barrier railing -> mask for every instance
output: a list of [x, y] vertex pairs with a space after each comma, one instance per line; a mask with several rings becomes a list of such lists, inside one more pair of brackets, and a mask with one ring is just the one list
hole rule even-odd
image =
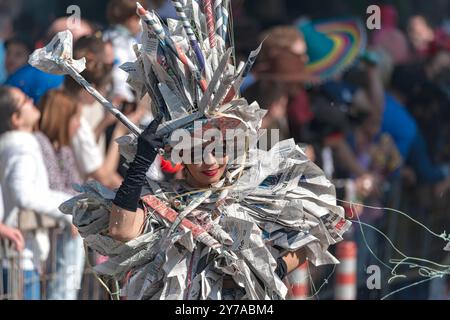
[[[97, 255], [89, 250], [86, 254], [82, 252], [82, 262], [77, 269], [76, 262], [78, 261], [61, 260], [61, 255], [57, 253], [59, 249], [66, 249], [66, 255], [76, 254], [70, 250], [71, 246], [71, 235], [68, 236], [64, 234], [68, 230], [62, 230], [55, 228], [47, 230], [50, 242], [48, 258], [40, 264], [40, 272], [27, 271], [24, 265], [23, 252], [21, 255], [13, 249], [11, 244], [5, 239], [0, 240], [0, 264], [1, 268], [0, 279], [0, 300], [110, 300], [109, 295], [96, 278], [85, 259], [89, 259], [90, 265], [96, 265]], [[30, 235], [28, 231], [23, 233], [25, 238]]]

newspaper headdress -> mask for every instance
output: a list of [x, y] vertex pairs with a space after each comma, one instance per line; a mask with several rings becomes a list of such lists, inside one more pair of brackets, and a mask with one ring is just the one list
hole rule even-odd
[[[158, 131], [158, 135], [168, 137], [175, 129], [188, 128], [197, 120], [207, 123], [209, 119], [230, 118], [240, 121], [242, 129], [256, 132], [265, 113], [255, 104], [249, 106], [246, 100], [238, 98], [240, 86], [250, 71], [261, 48], [252, 52], [246, 63], [242, 62], [236, 66], [232, 57], [232, 49], [227, 46], [228, 39], [233, 36], [228, 34], [230, 0], [210, 0], [172, 0], [180, 20], [168, 19], [167, 26], [163, 24], [155, 12], [146, 10], [137, 2], [137, 13], [141, 19], [143, 30], [141, 43], [134, 47], [137, 59], [123, 64], [120, 68], [129, 74], [128, 82], [141, 99], [147, 93], [151, 98], [153, 115], [164, 114], [164, 120]], [[84, 68], [85, 60], [73, 60], [72, 55], [72, 36], [69, 31], [58, 33], [46, 48], [36, 50], [30, 57], [30, 64], [45, 72], [70, 75], [122, 122], [126, 125], [136, 137], [142, 131], [135, 126], [118, 110], [88, 83], [80, 74]], [[237, 128], [232, 120], [225, 123]], [[127, 142], [122, 139], [121, 144]]]
[[237, 66], [232, 63], [232, 48], [227, 48], [229, 12], [230, 1], [215, 1], [214, 6], [211, 0], [201, 1], [189, 0], [173, 0], [172, 2], [180, 20], [168, 19], [167, 26], [163, 25], [156, 13], [147, 11], [138, 3], [137, 12], [141, 19], [143, 31], [141, 44], [135, 47], [137, 61], [124, 64], [121, 68], [129, 73], [128, 83], [134, 88], [139, 98], [148, 93], [152, 99], [152, 109], [154, 114], [163, 114], [165, 121], [159, 129], [158, 134], [167, 135], [178, 128], [192, 128], [193, 121], [200, 120], [206, 128], [213, 123], [221, 131], [229, 128], [234, 129], [238, 127], [256, 132], [264, 115], [257, 105], [250, 107], [246, 100], [238, 98], [239, 88], [243, 80], [248, 74], [260, 49], [252, 53], [246, 63], [242, 63]]
[[[128, 81], [141, 99], [146, 93], [151, 97], [153, 114], [163, 114], [164, 123], [159, 127], [158, 134], [167, 138], [168, 145], [186, 150], [209, 141], [202, 136], [208, 129], [217, 129], [221, 135], [221, 140], [236, 139], [235, 135], [226, 133], [227, 129], [251, 138], [251, 143], [245, 144], [247, 149], [255, 146], [262, 119], [266, 113], [255, 103], [249, 105], [245, 99], [239, 98], [239, 88], [253, 66], [261, 47], [251, 53], [247, 61], [237, 65], [233, 64], [232, 49], [227, 46], [228, 41], [233, 35], [228, 33], [229, 11], [230, 1], [214, 1], [214, 7], [211, 0], [200, 1], [174, 0], [172, 2], [180, 20], [168, 19], [166, 27], [155, 12], [148, 12], [137, 2], [137, 13], [140, 17], [143, 30], [141, 43], [134, 47], [137, 58], [134, 62], [126, 63], [120, 67], [129, 74]], [[168, 138], [177, 129], [187, 130], [193, 136], [201, 136], [187, 141], [173, 141]], [[131, 136], [118, 140], [122, 148], [131, 143]], [[132, 158], [130, 152], [128, 158]]]

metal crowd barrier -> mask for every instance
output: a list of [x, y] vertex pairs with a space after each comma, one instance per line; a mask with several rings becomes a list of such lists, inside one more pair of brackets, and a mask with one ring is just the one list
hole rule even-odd
[[[49, 286], [51, 282], [55, 280], [58, 275], [56, 268], [57, 262], [57, 244], [63, 245], [60, 235], [64, 232], [58, 228], [47, 229], [50, 242], [50, 250], [47, 260], [41, 263], [41, 272], [31, 278], [25, 276], [24, 268], [21, 255], [14, 250], [10, 242], [4, 239], [0, 239], [0, 263], [1, 267], [0, 280], [0, 300], [25, 300], [25, 295], [24, 289], [26, 284], [36, 285], [39, 288], [33, 298], [38, 297], [38, 300], [50, 300], [49, 295]], [[63, 286], [60, 290], [77, 290], [76, 300], [109, 300], [110, 296], [97, 279], [89, 265], [94, 266], [98, 258], [93, 252], [88, 250], [82, 270], [82, 279], [79, 287], [75, 288], [68, 282], [62, 281]], [[63, 280], [73, 275], [71, 274], [63, 274]], [[23, 232], [25, 238], [28, 232]]]

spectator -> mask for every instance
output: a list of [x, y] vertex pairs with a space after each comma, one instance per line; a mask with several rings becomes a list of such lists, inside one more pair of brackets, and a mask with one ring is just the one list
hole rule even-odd
[[[4, 216], [2, 222], [10, 227], [18, 227], [20, 210], [30, 210], [38, 214], [50, 216], [63, 225], [70, 225], [72, 218], [61, 213], [58, 209], [61, 203], [70, 198], [68, 194], [53, 190], [49, 186], [49, 180], [42, 153], [38, 142], [33, 134], [34, 129], [40, 118], [40, 112], [34, 105], [31, 99], [18, 89], [4, 86], [0, 91], [0, 183], [2, 187], [4, 206]], [[45, 246], [49, 236], [38, 233], [26, 233], [25, 238], [25, 248], [21, 257], [24, 274], [24, 299], [29, 300], [40, 299], [40, 285], [39, 281], [40, 263], [46, 260]]]
[[27, 65], [29, 55], [33, 52], [33, 47], [31, 43], [23, 38], [16, 37], [9, 40], [5, 42], [6, 53], [5, 64], [6, 71], [9, 76], [13, 76], [16, 71]]
[[10, 16], [4, 13], [0, 13], [0, 84], [1, 84], [6, 80], [7, 74], [5, 67], [5, 62], [6, 50], [4, 45], [6, 40], [10, 38], [11, 37], [13, 32], [12, 28], [12, 24]]
[[[14, 74], [10, 76], [5, 83], [6, 85], [16, 87], [22, 90], [27, 95], [33, 99], [35, 104], [39, 103], [41, 97], [49, 90], [61, 87], [64, 80], [64, 76], [50, 74], [43, 72], [35, 68], [28, 64], [27, 64], [21, 68]], [[74, 38], [93, 31], [87, 22], [82, 20], [81, 23], [80, 28], [72, 27], [67, 22], [67, 18], [61, 18], [54, 22], [47, 33], [48, 40], [49, 40], [60, 31], [63, 31], [71, 27], [71, 30], [74, 34]]]
[[288, 118], [288, 103], [300, 95], [305, 95], [303, 88], [304, 83], [308, 80], [303, 71], [307, 61], [306, 50], [306, 45], [303, 36], [296, 28], [287, 26], [279, 26], [271, 29], [261, 37], [267, 39], [262, 49], [255, 69], [255, 73], [257, 81], [253, 84], [244, 92], [244, 96], [250, 101], [258, 101], [263, 109], [269, 110], [263, 122], [265, 128], [272, 129], [278, 129], [280, 133], [280, 141], [291, 137]]
[[148, 0], [148, 5], [150, 10], [155, 10], [161, 18], [161, 19], [166, 20], [170, 18], [171, 19], [178, 19], [178, 17], [175, 9], [173, 5], [170, 0]]
[[117, 63], [113, 71], [113, 104], [120, 105], [125, 102], [135, 102], [135, 98], [131, 87], [126, 83], [128, 74], [119, 68], [123, 63], [136, 60], [136, 56], [132, 47], [137, 43], [136, 39], [142, 31], [139, 17], [136, 13], [136, 2], [133, 0], [112, 0], [108, 3], [107, 12], [107, 16], [108, 20], [111, 25], [111, 29], [105, 34], [106, 38], [112, 42]]
[[[113, 48], [111, 43], [102, 41], [100, 33], [95, 35], [83, 37], [76, 42], [75, 50], [75, 54], [80, 57], [84, 57], [88, 59], [89, 63], [84, 74], [93, 85], [99, 84], [98, 88], [104, 96], [109, 96], [111, 93], [112, 78], [111, 71], [115, 63]], [[86, 100], [88, 103], [83, 104], [82, 111], [82, 117], [85, 122], [89, 124], [94, 133], [96, 142], [102, 153], [103, 158], [106, 151], [106, 136], [105, 132], [109, 127], [115, 123], [115, 118], [106, 112], [102, 104], [95, 100], [85, 92], [82, 101]], [[104, 70], [95, 70], [93, 61], [102, 61], [96, 67], [103, 66]], [[81, 89], [79, 85], [70, 81], [74, 85], [72, 90], [77, 91]]]
[[[113, 142], [107, 152], [106, 158], [104, 155], [104, 151], [99, 148], [96, 137], [95, 128], [91, 127], [86, 119], [82, 116], [79, 129], [71, 142], [77, 165], [84, 179], [92, 178], [111, 188], [118, 187], [123, 179], [116, 172], [119, 162], [120, 157], [117, 144]], [[111, 73], [113, 65], [113, 61], [106, 61], [109, 55], [106, 54], [107, 44], [100, 38], [94, 36], [80, 38], [74, 46], [74, 58], [78, 59], [83, 57], [87, 58], [86, 69], [82, 74], [96, 89], [103, 93], [106, 93], [111, 80]], [[71, 77], [67, 76], [64, 82], [65, 91], [69, 93], [74, 101], [82, 106], [82, 110], [88, 108], [94, 104], [95, 100], [77, 83]], [[122, 126], [119, 125], [113, 136], [118, 137], [126, 133]], [[103, 122], [110, 121], [109, 115]], [[104, 128], [108, 125], [98, 124]], [[89, 110], [85, 114], [89, 115]]]
[[[373, 209], [376, 207], [385, 207], [384, 198], [384, 191], [391, 175], [402, 165], [401, 157], [392, 140], [388, 134], [379, 134], [379, 129], [380, 122], [373, 114], [369, 113], [362, 122], [347, 138], [360, 164], [370, 175], [359, 177], [353, 177], [355, 182], [356, 199], [349, 199], [351, 202], [356, 203], [352, 208], [352, 218], [356, 220], [356, 215], [358, 215], [358, 220], [371, 226], [383, 230], [383, 214], [383, 210]], [[359, 232], [354, 232], [354, 238], [358, 245], [357, 266], [358, 279], [364, 279], [366, 266], [376, 263], [373, 253], [377, 256], [382, 256], [382, 246], [379, 245], [377, 233], [373, 230], [363, 226], [364, 235]], [[364, 290], [365, 281], [358, 284], [363, 290], [360, 291], [359, 299], [367, 299], [374, 293]], [[355, 224], [356, 231], [360, 231], [360, 226]], [[363, 204], [370, 207], [363, 207], [359, 204]]]
[[[335, 33], [333, 38], [327, 33], [318, 32], [319, 28], [326, 30], [327, 23], [316, 25], [312, 23], [308, 23], [300, 27], [301, 33], [294, 28], [284, 27], [277, 27], [272, 29], [265, 35], [266, 41], [255, 68], [255, 73], [258, 80], [243, 95], [259, 100], [258, 92], [263, 92], [265, 97], [279, 86], [269, 85], [263, 86], [264, 81], [280, 82], [285, 96], [289, 99], [286, 106], [280, 103], [284, 100], [274, 100], [274, 110], [269, 110], [265, 123], [275, 115], [279, 122], [285, 121], [284, 127], [292, 132], [289, 134], [281, 135], [281, 139], [293, 136], [298, 143], [306, 143], [322, 147], [325, 142], [330, 144], [352, 169], [360, 175], [364, 173], [363, 169], [358, 165], [342, 135], [336, 139], [326, 139], [336, 133], [348, 127], [346, 115], [337, 108], [332, 106], [320, 93], [312, 95], [305, 92], [304, 85], [312, 83], [316, 84], [338, 74], [354, 60], [361, 44], [362, 35], [355, 21], [340, 21], [340, 25], [346, 26]], [[353, 42], [346, 41], [348, 48], [345, 49], [346, 56], [338, 55], [336, 48], [337, 44], [335, 38], [340, 37], [347, 38], [346, 33], [348, 29], [354, 29], [359, 38], [355, 37]], [[326, 62], [327, 58], [336, 61], [336, 65]], [[256, 87], [267, 88], [261, 90]], [[310, 91], [317, 92], [316, 88]], [[334, 21], [331, 25], [337, 25]], [[312, 62], [314, 67], [309, 66]], [[277, 115], [281, 110], [282, 114]]]
[[47, 32], [47, 42], [51, 39], [58, 33], [66, 30], [70, 30], [73, 36], [74, 43], [75, 42], [82, 37], [91, 35], [94, 33], [94, 29], [89, 22], [81, 18], [78, 24], [70, 23], [69, 18], [65, 17], [60, 17], [54, 21]]
[[[314, 86], [309, 90], [310, 108], [311, 117], [308, 121], [299, 122], [298, 114], [301, 109], [298, 104], [292, 107], [291, 128], [296, 128], [298, 139], [305, 139], [316, 146], [317, 151], [332, 153], [356, 175], [361, 176], [367, 172], [359, 165], [344, 138], [349, 129], [348, 110], [346, 105], [334, 100], [324, 94], [328, 81], [340, 78], [345, 69], [350, 67], [365, 50], [365, 30], [359, 19], [347, 18], [312, 22], [299, 22], [298, 27], [303, 34], [306, 42], [308, 59], [304, 72], [315, 79], [311, 82]], [[324, 166], [332, 167], [329, 165], [325, 165], [326, 157], [323, 158]], [[342, 93], [349, 94], [346, 88]], [[324, 83], [325, 86], [317, 86]], [[371, 97], [377, 95], [371, 93]], [[318, 164], [322, 163], [319, 158]], [[299, 133], [298, 128], [302, 129]]]
[[435, 37], [434, 30], [429, 24], [427, 20], [424, 16], [420, 15], [415, 15], [409, 18], [407, 29], [409, 39], [415, 51], [415, 53], [418, 57], [423, 58], [427, 57], [430, 44], [434, 41]]
[[417, 56], [422, 59], [428, 59], [433, 57], [439, 50], [443, 49], [450, 52], [450, 32], [443, 27], [437, 28], [432, 27], [424, 16], [420, 15], [417, 15], [410, 18], [408, 24], [408, 35]]
[[393, 60], [394, 64], [400, 64], [407, 63], [411, 58], [409, 53], [410, 51], [407, 39], [405, 35], [398, 27], [398, 13], [396, 9], [393, 5], [383, 5], [381, 8], [381, 29], [374, 32], [372, 39], [372, 45], [376, 48], [383, 48], [390, 54]]
[[[433, 163], [428, 150], [429, 148], [422, 132], [417, 126], [417, 123], [414, 118], [415, 135], [413, 139], [410, 143], [410, 147], [409, 152], [405, 158], [417, 174], [420, 182], [430, 184], [440, 183], [450, 179], [450, 171], [448, 165], [437, 165]], [[412, 66], [400, 66], [395, 69], [391, 85], [390, 95], [386, 95], [388, 105], [385, 107], [395, 106], [396, 110], [400, 111], [405, 114], [405, 105], [407, 105], [410, 97], [414, 97], [423, 84], [421, 82], [425, 78], [419, 76], [420, 72], [418, 73], [414, 71]], [[395, 115], [392, 112], [386, 116], [395, 121], [397, 128], [399, 125], [398, 118], [391, 118]], [[400, 104], [402, 109], [398, 108]]]
[[40, 102], [41, 97], [49, 90], [60, 87], [62, 85], [64, 77], [59, 75], [52, 75], [41, 71], [35, 68], [28, 64], [27, 64], [15, 72], [14, 74], [9, 77], [5, 83], [5, 85], [15, 87], [19, 89], [32, 99], [36, 104]]
[[[35, 134], [39, 142], [45, 159], [46, 170], [49, 174], [49, 184], [51, 189], [75, 195], [74, 184], [82, 184], [82, 179], [76, 165], [74, 153], [70, 146], [70, 142], [76, 134], [80, 126], [81, 114], [81, 106], [73, 101], [72, 97], [61, 90], [50, 90], [43, 98], [40, 105], [42, 115], [40, 123], [40, 131]], [[74, 226], [66, 226], [66, 228], [56, 234], [56, 274], [49, 282], [47, 298], [51, 300], [76, 300], [84, 268], [84, 248], [83, 243]]]
[[434, 51], [430, 56], [425, 66], [425, 70], [426, 76], [429, 80], [434, 81], [444, 72], [448, 72], [450, 69], [450, 44], [448, 48], [444, 47], [436, 47]]
[[[378, 48], [374, 50], [376, 63], [376, 68], [381, 81], [381, 90], [378, 94], [381, 98], [381, 103], [380, 110], [382, 113], [381, 133], [388, 133], [394, 141], [399, 151], [404, 162], [408, 156], [413, 142], [417, 132], [417, 125], [414, 119], [407, 109], [393, 96], [387, 90], [391, 85], [392, 74], [394, 69], [394, 64], [391, 56], [383, 49]], [[353, 73], [352, 77], [349, 72], [346, 80], [352, 83], [361, 83], [362, 79], [367, 79], [362, 81], [366, 83], [370, 79], [376, 80], [373, 73], [369, 79], [369, 75], [365, 72]]]

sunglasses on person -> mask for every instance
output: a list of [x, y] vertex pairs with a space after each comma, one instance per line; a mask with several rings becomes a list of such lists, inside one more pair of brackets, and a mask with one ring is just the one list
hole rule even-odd
[[223, 141], [217, 143], [213, 142], [205, 144], [201, 146], [199, 145], [192, 148], [189, 151], [190, 158], [185, 160], [190, 160], [190, 163], [195, 164], [206, 163], [209, 156], [213, 156], [218, 163], [223, 164], [224, 160], [228, 157], [227, 161], [232, 161], [239, 157], [239, 148], [237, 143], [232, 143], [232, 141]]

